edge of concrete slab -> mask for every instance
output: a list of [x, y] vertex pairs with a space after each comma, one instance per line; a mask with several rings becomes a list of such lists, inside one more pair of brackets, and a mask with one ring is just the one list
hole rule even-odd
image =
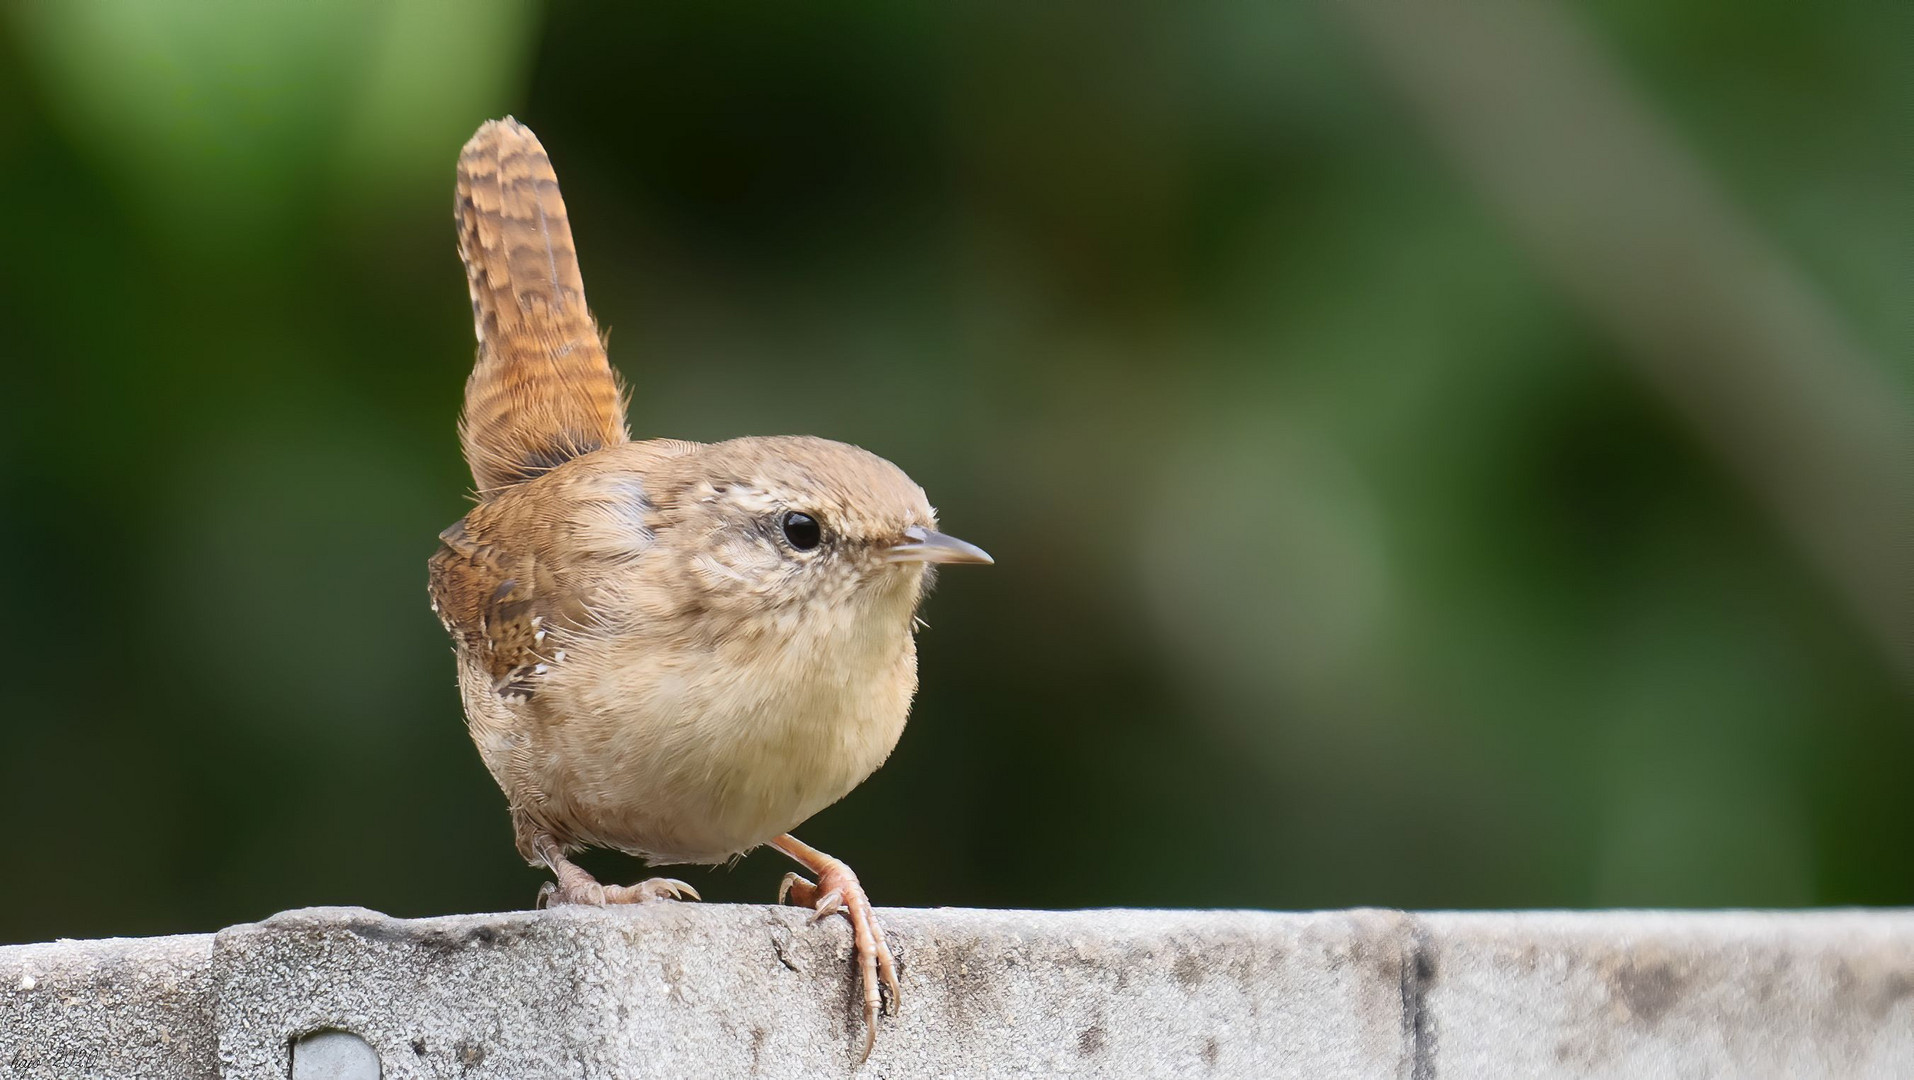
[[1370, 1077], [1614, 1076], [1892, 1077], [1914, 1062], [1914, 910], [1774, 912], [1552, 912], [1412, 913], [1370, 909], [1308, 913], [1124, 910], [1062, 912], [880, 909], [901, 969], [902, 1009], [882, 1021], [875, 1053], [861, 1068], [848, 930], [839, 919], [812, 926], [795, 908], [659, 904], [400, 920], [359, 908], [301, 909], [207, 935], [0, 946], [0, 1076], [319, 1077], [319, 1049], [344, 1062], [338, 1038], [303, 1044], [304, 1068], [294, 1071], [294, 1044], [316, 1031], [347, 1031], [376, 1055], [383, 1078], [702, 1075]]

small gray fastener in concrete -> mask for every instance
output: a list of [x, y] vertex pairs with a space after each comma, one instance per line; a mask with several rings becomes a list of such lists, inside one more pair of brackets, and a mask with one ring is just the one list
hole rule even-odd
[[362, 1038], [348, 1031], [332, 1029], [312, 1032], [295, 1040], [292, 1049], [292, 1080], [380, 1080], [382, 1073], [381, 1062], [377, 1051]]

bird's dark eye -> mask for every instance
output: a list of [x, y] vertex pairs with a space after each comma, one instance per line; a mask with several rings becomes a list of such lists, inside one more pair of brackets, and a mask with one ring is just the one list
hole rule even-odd
[[785, 514], [782, 520], [782, 529], [784, 537], [793, 548], [803, 551], [812, 550], [820, 544], [822, 538], [821, 527], [815, 518], [805, 513], [793, 511]]

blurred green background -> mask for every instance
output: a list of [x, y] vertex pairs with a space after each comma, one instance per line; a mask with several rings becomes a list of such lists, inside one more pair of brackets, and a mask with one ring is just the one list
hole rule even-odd
[[[920, 703], [892, 761], [800, 834], [854, 864], [881, 905], [1545, 906], [1914, 904], [1914, 718], [1908, 625], [1909, 180], [1910, 39], [1880, 3], [1526, 2], [806, 3], [187, 5], [100, 1], [9, 6], [0, 20], [1, 557], [8, 680], [0, 707], [0, 941], [204, 930], [294, 906], [356, 903], [403, 915], [526, 907], [542, 878], [514, 856], [504, 804], [464, 734], [447, 640], [426, 607], [423, 563], [469, 490], [452, 427], [473, 343], [450, 215], [455, 153], [482, 119], [512, 112], [541, 134], [564, 182], [592, 301], [631, 386], [638, 435], [821, 434], [874, 448], [926, 485], [950, 530], [993, 551], [995, 569], [948, 573], [926, 612]], [[773, 852], [688, 878], [711, 899], [767, 902], [786, 867]], [[642, 874], [615, 855], [587, 862], [614, 880]]]

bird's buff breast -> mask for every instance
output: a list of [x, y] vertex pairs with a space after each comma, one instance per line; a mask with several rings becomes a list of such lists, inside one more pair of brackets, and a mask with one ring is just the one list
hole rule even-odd
[[844, 796], [883, 763], [901, 736], [916, 683], [915, 652], [906, 619], [887, 626], [803, 628], [700, 646], [629, 639], [595, 668], [551, 672], [550, 697], [577, 704], [571, 715], [551, 715], [525, 750], [521, 775], [546, 793], [563, 792], [544, 807], [578, 843], [619, 849], [660, 862], [718, 863], [767, 842]]

